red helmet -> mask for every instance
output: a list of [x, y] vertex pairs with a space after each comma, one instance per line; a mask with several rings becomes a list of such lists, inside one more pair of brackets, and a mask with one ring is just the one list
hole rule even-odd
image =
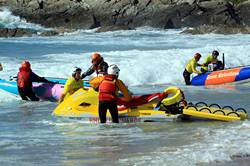
[[93, 53], [91, 56], [92, 62], [93, 64], [97, 64], [101, 59], [102, 58], [100, 54], [98, 53]]
[[201, 54], [200, 53], [196, 53], [194, 56], [195, 59], [198, 60], [201, 58]]
[[23, 69], [29, 70], [31, 67], [30, 62], [26, 60], [22, 62], [21, 67]]

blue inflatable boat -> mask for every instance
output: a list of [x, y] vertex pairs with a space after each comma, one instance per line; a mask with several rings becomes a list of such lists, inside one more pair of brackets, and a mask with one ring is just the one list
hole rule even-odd
[[[56, 101], [58, 100], [61, 94], [64, 87], [65, 82], [66, 84], [66, 79], [54, 78], [47, 78], [46, 76], [46, 79], [55, 82], [57, 82], [57, 84], [43, 83], [33, 83], [33, 89], [37, 97], [38, 97], [43, 100]], [[0, 79], [0, 89], [18, 97], [19, 97], [18, 89], [17, 86], [17, 82], [12, 80], [10, 81]], [[88, 81], [84, 81], [84, 87], [88, 88], [90, 86]]]
[[221, 70], [217, 71], [209, 72], [195, 76], [191, 81], [191, 85], [199, 86], [206, 85], [217, 85], [221, 84], [232, 83], [242, 81], [246, 81], [249, 79], [250, 82], [250, 66], [241, 66], [243, 67], [228, 68], [230, 69]]

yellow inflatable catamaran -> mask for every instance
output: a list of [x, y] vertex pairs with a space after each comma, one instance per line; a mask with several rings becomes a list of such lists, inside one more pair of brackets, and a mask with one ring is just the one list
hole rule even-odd
[[[247, 119], [247, 112], [242, 108], [235, 110], [229, 106], [221, 108], [218, 104], [213, 104], [209, 106], [204, 103], [190, 104], [186, 104], [184, 95], [180, 89], [176, 87], [170, 87], [165, 90], [164, 93], [158, 93], [146, 95], [137, 96], [133, 96], [133, 100], [130, 105], [126, 105], [121, 98], [118, 103], [119, 115], [119, 121], [128, 123], [129, 122], [158, 122], [171, 121], [193, 119], [203, 119], [214, 120], [227, 121], [242, 120]], [[94, 123], [99, 123], [98, 106], [98, 93], [92, 89], [80, 89], [64, 101], [53, 111], [53, 115], [63, 117], [75, 118]], [[107, 113], [107, 121], [111, 121], [111, 117], [109, 113]], [[169, 94], [166, 98], [165, 94]]]

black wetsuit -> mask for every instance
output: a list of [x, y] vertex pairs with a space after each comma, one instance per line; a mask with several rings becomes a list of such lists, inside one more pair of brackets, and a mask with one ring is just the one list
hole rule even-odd
[[117, 104], [116, 101], [99, 101], [99, 114], [100, 122], [102, 123], [106, 123], [106, 115], [108, 108], [110, 113], [111, 115], [113, 124], [114, 123], [119, 123], [118, 114]]
[[186, 85], [191, 85], [191, 83], [190, 79], [191, 73], [190, 73], [185, 69], [183, 73], [183, 75]]
[[87, 76], [91, 75], [92, 74], [96, 71], [97, 75], [99, 74], [103, 74], [106, 75], [107, 73], [108, 68], [108, 64], [103, 60], [103, 57], [98, 64], [94, 65], [91, 66], [87, 71], [82, 74], [81, 79], [83, 79]]

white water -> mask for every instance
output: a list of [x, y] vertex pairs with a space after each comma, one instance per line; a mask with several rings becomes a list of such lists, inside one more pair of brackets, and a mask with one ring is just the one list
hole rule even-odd
[[[0, 104], [1, 110], [0, 123], [1, 137], [0, 150], [0, 164], [5, 165], [52, 165], [56, 163], [60, 165], [164, 165], [181, 165], [212, 164], [218, 162], [231, 161], [234, 155], [250, 155], [250, 121], [229, 123], [215, 122], [186, 123], [140, 124], [113, 126], [86, 126], [82, 123], [71, 121], [67, 122], [53, 119], [50, 115], [56, 104], [46, 102], [24, 103], [0, 90]], [[0, 72], [0, 78], [7, 79], [17, 73], [20, 63], [25, 59], [30, 60], [33, 71], [41, 76], [66, 78], [70, 76], [74, 66], [82, 67], [85, 71], [90, 65], [90, 55], [94, 52], [99, 51], [109, 64], [117, 64], [121, 70], [120, 77], [126, 84], [142, 93], [147, 93], [153, 91], [161, 91], [165, 85], [177, 85], [184, 89], [188, 101], [205, 101], [211, 103], [220, 103], [237, 107], [249, 108], [249, 86], [243, 87], [243, 91], [233, 88], [229, 90], [220, 87], [208, 89], [199, 87], [185, 87], [182, 75], [185, 64], [197, 51], [203, 55], [202, 61], [207, 54], [216, 49], [221, 53], [225, 53], [226, 67], [232, 67], [250, 64], [250, 35], [219, 35], [211, 34], [194, 36], [180, 33], [181, 30], [159, 30], [145, 27], [130, 31], [123, 31], [100, 33], [92, 31], [80, 31], [73, 33], [69, 33], [64, 36], [50, 37], [12, 38], [0, 38], [0, 61], [4, 67], [4, 71]], [[6, 12], [0, 13], [0, 19], [5, 18], [5, 24], [9, 27], [12, 23], [18, 26], [24, 24], [30, 28], [35, 28], [35, 25], [24, 22], [17, 17], [11, 15], [3, 16]]]
[[23, 19], [18, 16], [14, 16], [11, 11], [7, 8], [0, 8], [0, 28], [22, 28], [26, 29], [41, 30], [45, 30], [47, 29], [39, 25], [35, 24], [29, 23], [24, 19]]
[[[219, 50], [221, 54], [224, 53], [227, 67], [246, 65], [250, 64], [250, 44], [249, 35], [230, 35], [226, 36], [213, 34], [192, 36], [192, 35], [179, 34], [180, 31], [172, 31], [139, 29], [132, 31], [128, 31], [101, 33], [96, 34], [92, 32], [69, 35], [62, 37], [41, 38], [41, 37], [10, 39], [1, 39], [0, 43], [10, 44], [11, 42], [15, 47], [23, 49], [18, 52], [12, 53], [9, 51], [13, 48], [5, 48], [8, 53], [5, 57], [1, 57], [0, 59], [4, 65], [7, 64], [5, 70], [9, 74], [13, 75], [18, 71], [18, 66], [23, 59], [30, 59], [33, 70], [45, 76], [68, 77], [74, 66], [82, 67], [85, 71], [90, 65], [90, 55], [97, 51], [101, 53], [106, 61], [110, 64], [117, 64], [121, 70], [120, 78], [124, 80], [129, 85], [162, 84], [173, 84], [180, 85], [184, 84], [182, 74], [185, 64], [196, 52], [200, 52], [203, 56], [202, 61], [205, 56], [215, 49]], [[30, 50], [34, 45], [39, 50]], [[49, 52], [59, 52], [50, 54]], [[39, 61], [35, 60], [39, 57]], [[31, 54], [32, 58], [28, 55]]]

